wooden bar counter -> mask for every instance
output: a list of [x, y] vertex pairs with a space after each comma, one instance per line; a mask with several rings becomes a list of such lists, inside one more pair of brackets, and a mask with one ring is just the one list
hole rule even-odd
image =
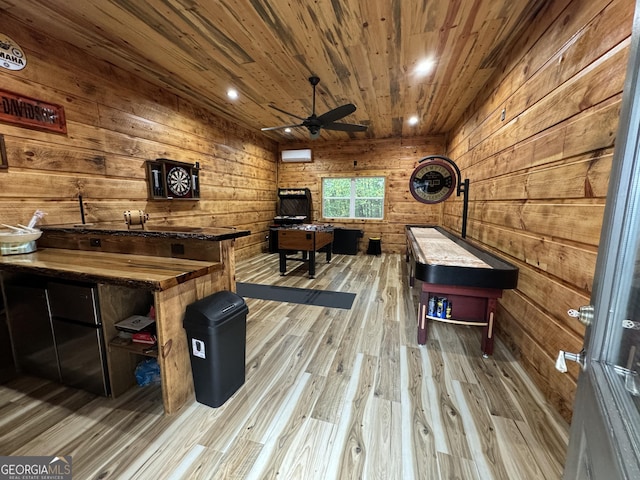
[[[158, 347], [157, 359], [160, 367], [164, 410], [168, 415], [177, 411], [186, 403], [194, 400], [194, 391], [186, 336], [182, 323], [186, 306], [213, 293], [224, 290], [235, 291], [235, 268], [234, 239], [251, 233], [228, 228], [151, 227], [145, 229], [125, 230], [116, 225], [80, 226], [61, 225], [42, 227], [43, 235], [37, 242], [38, 250], [29, 254], [0, 256], [0, 271], [3, 275], [24, 274], [97, 284], [103, 331], [107, 342], [117, 336], [116, 323], [134, 314], [146, 314], [151, 303], [155, 306]], [[135, 384], [134, 369], [140, 358], [129, 349], [109, 344], [106, 352], [112, 396], [119, 396]]]

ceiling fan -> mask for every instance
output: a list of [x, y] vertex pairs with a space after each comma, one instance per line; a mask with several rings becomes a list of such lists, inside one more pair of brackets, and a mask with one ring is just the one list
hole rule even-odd
[[262, 128], [261, 131], [269, 131], [290, 128], [301, 127], [305, 127], [309, 130], [311, 138], [314, 139], [319, 138], [321, 129], [351, 132], [357, 132], [366, 131], [367, 126], [365, 125], [336, 122], [356, 111], [356, 106], [352, 104], [346, 104], [333, 109], [319, 116], [315, 114], [315, 103], [316, 87], [320, 80], [318, 76], [310, 76], [309, 81], [313, 89], [313, 97], [312, 114], [306, 118], [301, 117], [285, 111], [271, 104], [270, 107], [292, 117], [299, 119], [303, 123]]

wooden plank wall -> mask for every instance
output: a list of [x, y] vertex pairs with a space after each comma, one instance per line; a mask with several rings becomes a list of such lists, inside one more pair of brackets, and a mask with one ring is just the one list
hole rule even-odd
[[[257, 132], [251, 132], [204, 110], [107, 63], [93, 59], [89, 54], [47, 36], [16, 19], [3, 21], [3, 31], [25, 50], [28, 62], [24, 70], [16, 72], [0, 70], [0, 83], [4, 89], [63, 106], [67, 117], [68, 135], [60, 135], [0, 124], [0, 132], [5, 138], [9, 168], [0, 172], [0, 222], [9, 224], [26, 223], [37, 208], [48, 212], [43, 223], [81, 223], [78, 195], [84, 197], [86, 222], [121, 222], [126, 209], [142, 209], [149, 213], [151, 223], [200, 226], [231, 226], [251, 230], [251, 236], [238, 239], [235, 250], [238, 258], [248, 257], [267, 248], [265, 238], [275, 212], [276, 157], [277, 145]], [[172, 200], [148, 201], [144, 161], [161, 157], [192, 163], [201, 162], [201, 201]]]
[[[500, 254], [520, 267], [519, 287], [506, 293], [500, 302], [498, 336], [506, 341], [549, 400], [568, 421], [571, 417], [578, 370], [577, 364], [571, 364], [569, 373], [563, 375], [555, 370], [554, 363], [560, 349], [576, 353], [582, 348], [584, 328], [565, 312], [589, 302], [625, 74], [634, 3], [626, 0], [559, 0], [549, 2], [542, 16], [534, 22], [503, 64], [502, 73], [491, 82], [449, 137], [448, 153], [471, 181], [468, 238]], [[447, 202], [443, 222], [445, 227], [460, 232], [459, 210]]]
[[[442, 205], [428, 205], [417, 202], [409, 193], [409, 179], [420, 159], [428, 155], [443, 154], [445, 150], [445, 136], [434, 136], [425, 138], [372, 140], [351, 140], [341, 143], [327, 142], [321, 143], [287, 144], [285, 149], [311, 148], [313, 156], [312, 163], [278, 163], [278, 185], [282, 188], [297, 187], [308, 187], [311, 192], [313, 208], [313, 221], [319, 223], [330, 223], [338, 227], [363, 230], [364, 236], [359, 245], [360, 251], [366, 252], [369, 237], [381, 237], [382, 252], [391, 253], [405, 253], [405, 224], [439, 224], [442, 216]], [[356, 177], [359, 176], [384, 176], [386, 180], [385, 207], [384, 219], [380, 221], [362, 220], [341, 220], [322, 217], [322, 193], [321, 189], [323, 177]]]

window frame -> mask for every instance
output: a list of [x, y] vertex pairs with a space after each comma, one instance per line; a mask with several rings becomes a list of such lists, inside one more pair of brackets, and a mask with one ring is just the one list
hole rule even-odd
[[[358, 176], [338, 175], [333, 176], [327, 175], [320, 178], [321, 204], [322, 219], [329, 219], [337, 221], [353, 221], [364, 222], [368, 221], [377, 222], [384, 221], [386, 212], [387, 190], [387, 177], [384, 175], [362, 175]], [[350, 197], [330, 197], [330, 199], [342, 199], [349, 200], [349, 217], [333, 217], [325, 215], [325, 180], [339, 180], [344, 179], [350, 180]], [[383, 183], [383, 192], [382, 197], [356, 197], [356, 181], [359, 179], [382, 179]], [[357, 199], [382, 199], [382, 217], [355, 217], [355, 207]]]

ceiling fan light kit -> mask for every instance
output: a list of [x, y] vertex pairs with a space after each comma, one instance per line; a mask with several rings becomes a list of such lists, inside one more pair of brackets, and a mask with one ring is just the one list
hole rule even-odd
[[283, 110], [271, 104], [271, 108], [302, 121], [302, 123], [262, 128], [261, 131], [269, 131], [299, 127], [304, 127], [308, 129], [311, 139], [315, 139], [319, 137], [322, 129], [329, 130], [351, 132], [359, 132], [366, 131], [367, 127], [366, 125], [339, 122], [337, 121], [355, 112], [356, 106], [350, 103], [335, 108], [319, 116], [316, 115], [315, 110], [316, 87], [320, 81], [319, 77], [315, 76], [310, 76], [309, 81], [313, 88], [312, 111], [311, 115], [305, 119], [301, 117]]

